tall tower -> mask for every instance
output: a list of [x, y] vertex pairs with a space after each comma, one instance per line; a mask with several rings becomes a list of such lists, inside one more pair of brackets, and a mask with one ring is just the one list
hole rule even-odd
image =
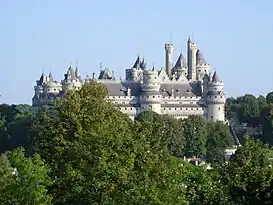
[[198, 49], [196, 55], [196, 77], [197, 79], [195, 80], [201, 80], [203, 79], [205, 75], [210, 73], [210, 66], [206, 61], [203, 55], [200, 50], [201, 49]]
[[220, 79], [216, 72], [215, 71], [211, 82], [209, 82], [208, 91], [206, 98], [207, 106], [207, 120], [216, 121], [225, 121], [225, 103], [224, 84]]
[[172, 67], [173, 63], [172, 58], [173, 50], [174, 48], [172, 43], [168, 43], [170, 44], [165, 44], [165, 66], [166, 72], [169, 77], [172, 77]]
[[154, 69], [150, 70], [144, 70], [143, 73], [143, 82], [141, 85], [141, 92], [140, 97], [141, 111], [149, 110], [149, 109], [159, 114], [161, 114], [161, 100], [162, 96], [160, 92], [160, 85], [158, 73], [159, 72]]
[[197, 61], [196, 59], [197, 49], [198, 51], [196, 44], [194, 42], [193, 43], [189, 37], [187, 44], [188, 54], [187, 58], [188, 56], [188, 79], [191, 80], [195, 81], [196, 79], [196, 65]]

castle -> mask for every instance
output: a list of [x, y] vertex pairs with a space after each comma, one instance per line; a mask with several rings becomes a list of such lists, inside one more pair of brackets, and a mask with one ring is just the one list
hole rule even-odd
[[186, 118], [190, 115], [202, 115], [205, 119], [215, 121], [225, 121], [225, 104], [224, 83], [220, 79], [216, 71], [212, 74], [210, 70], [210, 66], [206, 61], [200, 50], [194, 42], [189, 38], [187, 44], [187, 62], [184, 55], [181, 53], [173, 67], [172, 57], [174, 48], [172, 43], [165, 44], [165, 68], [157, 69], [154, 66], [149, 70], [144, 58], [142, 59], [138, 56], [131, 69], [126, 69], [126, 80], [116, 79], [113, 72], [107, 68], [102, 68], [97, 78], [94, 73], [91, 78], [82, 79], [76, 66], [75, 71], [70, 65], [67, 72], [64, 76], [64, 80], [58, 82], [54, 80], [51, 73], [47, 76], [43, 73], [38, 81], [36, 81], [35, 92], [33, 99], [33, 107], [36, 112], [42, 107], [46, 107], [51, 106], [55, 99], [63, 97], [67, 90], [76, 89], [80, 89], [83, 83], [94, 80], [105, 85], [109, 92], [109, 96], [107, 98], [113, 102], [114, 106], [122, 112], [128, 114], [132, 120], [140, 113], [148, 109], [160, 114], [170, 115], [175, 118]]

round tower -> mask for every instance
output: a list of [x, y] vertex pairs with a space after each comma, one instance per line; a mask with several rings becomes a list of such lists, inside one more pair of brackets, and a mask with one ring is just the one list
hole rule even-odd
[[188, 79], [192, 81], [195, 81], [197, 76], [196, 75], [196, 65], [197, 61], [196, 59], [196, 55], [198, 48], [197, 50], [197, 45], [193, 42], [192, 42], [189, 37], [187, 44], [188, 44], [187, 48], [188, 52], [188, 57], [187, 55], [188, 59]]
[[216, 72], [215, 71], [211, 81], [209, 82], [208, 87], [208, 92], [206, 96], [207, 108], [207, 120], [216, 121], [225, 121], [225, 103], [224, 84], [220, 79]]
[[149, 109], [159, 114], [161, 113], [161, 101], [162, 97], [160, 93], [160, 84], [159, 80], [158, 71], [157, 72], [154, 68], [151, 70], [144, 70], [143, 73], [143, 82], [141, 85], [141, 90], [140, 99], [141, 109], [142, 111], [149, 110]]
[[77, 90], [81, 88], [82, 86], [82, 82], [78, 72], [77, 70], [77, 74], [72, 68], [70, 64], [70, 68], [69, 66], [67, 73], [63, 76], [65, 77], [61, 84], [62, 84], [62, 88], [64, 91], [73, 90], [73, 89]]
[[196, 70], [197, 80], [202, 80], [206, 74], [210, 73], [210, 66], [206, 61], [203, 55], [199, 49], [198, 48], [196, 55]]
[[44, 83], [42, 87], [43, 87], [43, 93], [56, 93], [56, 94], [60, 92], [62, 89], [62, 87], [60, 83], [53, 81], [48, 82]]
[[173, 64], [172, 57], [173, 51], [174, 49], [173, 44], [169, 43], [170, 44], [165, 44], [165, 66], [166, 72], [169, 77], [170, 79], [172, 75], [172, 70]]

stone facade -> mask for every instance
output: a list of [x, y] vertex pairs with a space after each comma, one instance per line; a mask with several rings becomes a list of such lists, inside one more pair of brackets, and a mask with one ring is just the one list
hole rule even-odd
[[150, 109], [159, 114], [171, 115], [175, 118], [186, 118], [190, 115], [202, 115], [205, 119], [215, 121], [225, 121], [225, 104], [224, 83], [220, 79], [216, 71], [212, 74], [209, 66], [197, 45], [188, 38], [188, 49], [187, 62], [184, 54], [180, 54], [174, 67], [172, 62], [173, 44], [165, 44], [165, 59], [166, 61], [165, 68], [156, 69], [153, 65], [152, 69], [148, 69], [144, 57], [141, 61], [139, 55], [131, 68], [125, 70], [126, 77], [125, 80], [117, 80], [114, 75], [114, 72], [107, 68], [102, 68], [97, 78], [94, 73], [92, 78], [81, 79], [77, 66], [74, 71], [70, 64], [67, 72], [64, 76], [64, 80], [59, 83], [53, 79], [51, 72], [48, 77], [42, 74], [39, 80], [36, 81], [35, 90], [35, 94], [33, 98], [33, 106], [36, 112], [41, 107], [47, 107], [51, 105], [56, 98], [64, 97], [67, 90], [75, 89], [79, 89], [83, 83], [91, 80], [95, 80], [105, 85], [109, 93], [108, 97], [118, 109], [127, 114], [133, 119], [140, 113], [146, 110]]

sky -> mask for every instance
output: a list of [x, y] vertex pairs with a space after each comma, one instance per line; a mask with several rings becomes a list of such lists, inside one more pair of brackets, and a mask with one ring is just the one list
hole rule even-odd
[[36, 81], [40, 76], [43, 70], [47, 73], [51, 71], [55, 79], [62, 80], [71, 60], [73, 67], [77, 61], [80, 72], [83, 77], [94, 72], [98, 74], [101, 61], [103, 66], [114, 70], [116, 78], [125, 77], [124, 69], [132, 67], [138, 54], [145, 57], [150, 68], [154, 63], [156, 67], [164, 67], [164, 44], [172, 41], [175, 48], [173, 57], [175, 62], [181, 50], [186, 55], [186, 41], [190, 35], [204, 55], [207, 61], [225, 83], [225, 91], [227, 96], [238, 96], [248, 93], [256, 95], [265, 94], [273, 90], [273, 1], [268, 0], [176, 0], [36, 0], [0, 0], [0, 96], [0, 103], [18, 104], [23, 103], [30, 104], [34, 93], [34, 86]]

